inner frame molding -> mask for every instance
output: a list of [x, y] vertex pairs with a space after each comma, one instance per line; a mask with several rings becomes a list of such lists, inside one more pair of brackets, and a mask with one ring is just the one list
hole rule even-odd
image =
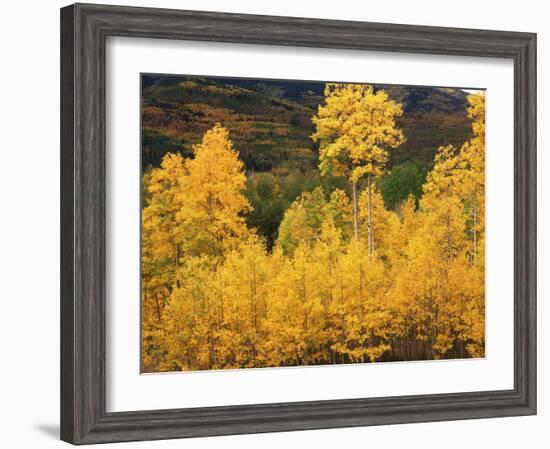
[[[536, 34], [297, 18], [78, 4], [61, 8], [61, 439], [74, 444], [83, 444], [374, 425], [525, 415], [536, 414]], [[290, 46], [506, 58], [514, 61], [514, 372], [514, 388], [510, 390], [361, 399], [318, 401], [106, 413], [105, 327], [106, 257], [105, 244], [106, 216], [105, 74], [106, 36], [118, 36]]]

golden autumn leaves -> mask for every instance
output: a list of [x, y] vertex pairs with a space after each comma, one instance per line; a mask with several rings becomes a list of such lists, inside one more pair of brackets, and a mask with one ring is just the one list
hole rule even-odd
[[374, 242], [371, 217], [372, 213], [371, 207], [373, 183], [373, 178], [381, 175], [388, 158], [388, 148], [395, 148], [404, 142], [404, 137], [400, 129], [396, 126], [395, 119], [403, 114], [401, 105], [389, 99], [387, 93], [382, 90], [375, 93], [372, 86], [356, 84], [327, 84], [325, 91], [326, 104], [319, 107], [318, 115], [312, 118], [317, 130], [312, 136], [313, 140], [320, 141], [320, 171], [325, 174], [332, 173], [344, 175], [350, 180], [352, 187], [353, 220], [355, 241], [359, 239], [357, 197], [357, 184], [363, 177], [367, 177], [368, 202], [366, 211], [367, 217], [367, 250], [370, 256], [374, 250]]
[[446, 147], [439, 150], [418, 208], [411, 197], [394, 211], [386, 210], [375, 179], [383, 173], [390, 149], [399, 146], [405, 138], [394, 122], [403, 112], [400, 105], [388, 99], [387, 94], [362, 85], [328, 85], [325, 92], [326, 101], [313, 120], [317, 130], [312, 138], [320, 143], [320, 172], [344, 176], [350, 181], [352, 194], [338, 189], [329, 194], [320, 188], [302, 194], [286, 211], [272, 252], [254, 230], [247, 227], [244, 216], [252, 209], [243, 193], [246, 180], [243, 163], [232, 146], [227, 130], [219, 125], [207, 132], [189, 160], [175, 154], [166, 154], [160, 167], [144, 176], [144, 206], [142, 216], [142, 364], [144, 372], [347, 363], [387, 360], [411, 360], [484, 356], [484, 152], [484, 96], [469, 96], [474, 138], [459, 148]]

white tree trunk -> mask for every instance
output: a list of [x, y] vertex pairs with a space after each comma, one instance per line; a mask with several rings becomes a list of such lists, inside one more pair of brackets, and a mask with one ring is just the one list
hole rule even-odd
[[475, 264], [477, 257], [477, 229], [476, 231], [477, 225], [477, 193], [478, 192], [474, 191], [473, 212], [472, 229], [473, 239], [473, 261]]
[[355, 240], [358, 241], [358, 222], [357, 201], [357, 192], [356, 181], [352, 181], [352, 185], [353, 205], [353, 214], [354, 234]]
[[367, 179], [368, 183], [367, 185], [368, 191], [368, 196], [367, 219], [367, 229], [368, 235], [367, 241], [369, 259], [372, 254], [374, 249], [374, 235], [372, 221], [372, 178], [369, 174]]

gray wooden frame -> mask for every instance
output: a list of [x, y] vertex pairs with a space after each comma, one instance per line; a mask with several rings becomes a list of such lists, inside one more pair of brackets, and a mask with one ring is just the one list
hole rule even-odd
[[[526, 415], [536, 414], [536, 34], [477, 30], [203, 12], [77, 4], [61, 9], [61, 438], [70, 443], [81, 444], [327, 428]], [[514, 60], [515, 141], [514, 208], [514, 386], [512, 390], [365, 399], [339, 400], [110, 413], [106, 413], [105, 364], [105, 101], [105, 48], [107, 36], [122, 36], [261, 44], [510, 58]]]

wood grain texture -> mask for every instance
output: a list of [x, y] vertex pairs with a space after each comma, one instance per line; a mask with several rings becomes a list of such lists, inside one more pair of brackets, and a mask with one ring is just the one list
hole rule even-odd
[[62, 57], [60, 74], [61, 109], [60, 127], [61, 150], [60, 161], [61, 170], [60, 189], [60, 231], [61, 235], [60, 244], [60, 262], [61, 282], [60, 286], [61, 302], [61, 351], [60, 358], [62, 375], [60, 389], [62, 407], [61, 408], [61, 437], [66, 441], [74, 441], [74, 437], [72, 421], [75, 415], [74, 399], [75, 395], [74, 368], [74, 303], [73, 299], [74, 283], [73, 266], [74, 246], [74, 187], [73, 178], [74, 156], [74, 125], [73, 121], [74, 113], [74, 24], [71, 7], [61, 11], [61, 53]]
[[[78, 4], [61, 9], [61, 439], [76, 444], [82, 444], [357, 426], [526, 415], [536, 412], [536, 34], [524, 33], [263, 16]], [[514, 369], [515, 388], [511, 390], [468, 393], [254, 405], [109, 413], [105, 411], [105, 100], [105, 42], [107, 36], [123, 36], [310, 47], [512, 58], [514, 62], [515, 82], [514, 267], [515, 338]]]

